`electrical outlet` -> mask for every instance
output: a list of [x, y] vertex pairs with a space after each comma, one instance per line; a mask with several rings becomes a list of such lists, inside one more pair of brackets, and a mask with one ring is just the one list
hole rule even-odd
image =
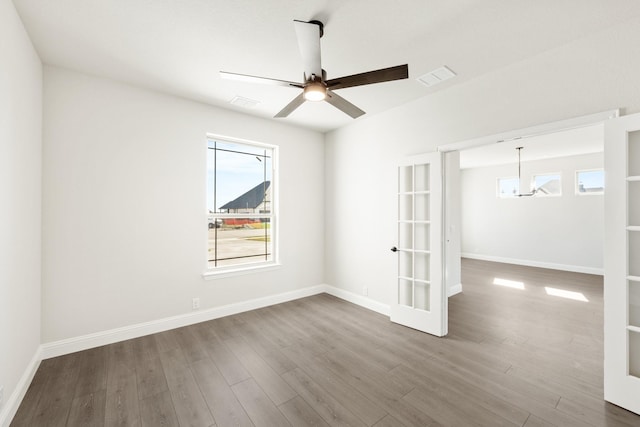
[[195, 310], [200, 308], [200, 298], [198, 297], [196, 297], [192, 299], [192, 309]]
[[365, 286], [363, 288], [363, 294], [364, 296], [368, 296], [368, 288], [369, 287]]

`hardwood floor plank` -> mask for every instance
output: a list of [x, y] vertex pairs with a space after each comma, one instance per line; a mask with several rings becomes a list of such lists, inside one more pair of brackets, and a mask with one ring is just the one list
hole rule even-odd
[[533, 415], [531, 415], [527, 420], [523, 427], [557, 427], [557, 426], [537, 417]]
[[192, 363], [209, 357], [204, 343], [197, 338], [192, 328], [186, 327], [182, 327], [174, 330], [178, 346], [182, 351], [188, 363]]
[[296, 361], [306, 375], [313, 381], [325, 390], [342, 405], [351, 412], [368, 425], [372, 425], [385, 416], [387, 413], [357, 390], [344, 381], [342, 377], [336, 374], [315, 360], [316, 353], [312, 351], [308, 351], [308, 347], [301, 346], [292, 346], [283, 350], [289, 357]]
[[74, 397], [75, 386], [78, 376], [78, 371], [68, 371], [62, 370], [63, 373], [49, 377], [38, 403], [31, 421], [34, 425], [66, 425], [67, 420]]
[[67, 425], [71, 426], [96, 427], [105, 426], [105, 415], [106, 393], [104, 389], [97, 392], [74, 398], [70, 410]]
[[279, 408], [292, 425], [298, 427], [306, 426], [329, 427], [329, 426], [309, 405], [306, 401], [299, 396], [298, 396], [279, 406]]
[[458, 402], [462, 411], [467, 407], [478, 407], [491, 412], [518, 426], [522, 426], [528, 417], [529, 413], [493, 395], [490, 390], [477, 387], [474, 382], [454, 376], [428, 365], [422, 365], [419, 371], [414, 368], [402, 365], [392, 371], [392, 374], [405, 378], [409, 381], [413, 381], [416, 387], [428, 389], [431, 394], [448, 395], [447, 401]]
[[106, 393], [105, 426], [129, 426], [131, 427], [140, 425], [140, 416], [137, 385], [135, 369], [135, 364], [131, 365], [128, 363], [126, 358], [119, 358], [120, 362], [112, 361], [108, 362], [107, 386]]
[[188, 365], [181, 348], [175, 349], [161, 353], [160, 357], [178, 421], [181, 426], [209, 426], [215, 424], [209, 409]]
[[251, 347], [243, 338], [236, 338], [225, 341], [231, 350], [241, 362], [252, 377], [277, 406], [293, 398], [296, 394], [291, 388]]
[[310, 406], [331, 426], [365, 426], [366, 424], [343, 406], [339, 401], [308, 377], [300, 368], [297, 368], [283, 375], [283, 377]]
[[291, 425], [285, 417], [253, 379], [249, 379], [232, 386], [231, 388], [255, 426], [258, 427], [289, 426]]
[[233, 385], [250, 378], [251, 376], [240, 361], [229, 349], [225, 343], [217, 338], [211, 340], [204, 343], [205, 348], [210, 357], [214, 362], [229, 385]]
[[372, 426], [375, 427], [400, 427], [404, 426], [401, 422], [390, 415], [388, 415]]
[[522, 422], [514, 423], [503, 418], [495, 414], [481, 406], [473, 404], [465, 400], [462, 393], [452, 393], [447, 389], [439, 387], [433, 387], [425, 382], [424, 386], [416, 388], [402, 398], [443, 425], [464, 425], [472, 419], [474, 424], [483, 426], [504, 427], [518, 427], [522, 425]]
[[106, 349], [104, 346], [86, 350], [79, 355], [80, 361], [78, 380], [75, 392], [75, 397], [85, 396], [97, 392], [106, 388], [106, 362], [107, 358]]
[[203, 359], [193, 363], [190, 367], [199, 386], [205, 400], [208, 405], [217, 425], [224, 426], [252, 427], [253, 424], [228, 384], [218, 369], [212, 361], [208, 359]]
[[140, 400], [140, 409], [142, 425], [146, 427], [180, 427], [177, 418], [170, 393], [167, 390]]
[[163, 369], [162, 364], [159, 357], [154, 357], [152, 358], [148, 358], [142, 361], [136, 361], [136, 374], [138, 395], [140, 400], [153, 396], [168, 390], [166, 378]]
[[626, 414], [619, 413], [614, 415], [607, 411], [602, 409], [606, 405], [603, 401], [601, 405], [589, 406], [582, 405], [563, 397], [560, 400], [557, 406], [558, 410], [584, 421], [585, 424], [602, 425], [609, 427], [636, 427], [640, 424], [637, 417], [628, 417], [632, 414], [625, 410]]

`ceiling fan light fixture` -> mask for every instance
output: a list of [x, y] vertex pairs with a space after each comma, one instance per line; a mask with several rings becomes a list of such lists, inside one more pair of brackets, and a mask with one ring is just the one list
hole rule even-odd
[[322, 101], [326, 99], [327, 93], [327, 88], [325, 84], [320, 81], [314, 81], [308, 83], [304, 88], [303, 93], [304, 99], [308, 101]]

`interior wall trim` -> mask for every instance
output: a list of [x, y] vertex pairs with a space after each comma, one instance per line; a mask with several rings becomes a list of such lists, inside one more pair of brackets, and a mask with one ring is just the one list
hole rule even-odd
[[326, 285], [326, 289], [325, 292], [344, 300], [384, 315], [388, 317], [390, 316], [390, 306], [372, 299], [334, 286]]
[[463, 252], [461, 255], [463, 258], [467, 258], [488, 261], [503, 263], [550, 269], [588, 274], [599, 275], [604, 275], [604, 269], [600, 268], [561, 264], [540, 261], [516, 259], [489, 255], [477, 254]]
[[450, 297], [457, 294], [462, 292], [463, 290], [461, 282], [460, 284], [455, 285], [448, 287], [447, 292], [447, 296]]
[[13, 391], [6, 401], [4, 406], [0, 410], [0, 426], [3, 427], [10, 427], [9, 426], [19, 407], [33, 379], [42, 359], [42, 347], [40, 344], [37, 348], [32, 358]]
[[507, 141], [541, 135], [598, 124], [620, 116], [620, 108], [591, 114], [542, 124], [481, 137], [442, 145], [438, 147], [438, 151], [445, 152], [462, 150]]
[[29, 387], [42, 360], [117, 342], [223, 317], [323, 293], [329, 294], [386, 316], [390, 316], [390, 306], [372, 299], [349, 291], [325, 284], [313, 286], [279, 294], [212, 308], [128, 326], [42, 344], [37, 348], [15, 389], [0, 412], [0, 427], [8, 427], [16, 413]]
[[198, 323], [269, 306], [325, 292], [326, 285], [318, 285], [274, 295], [207, 309], [200, 310], [156, 320], [71, 338], [43, 344], [41, 353], [42, 359], [46, 359], [130, 339]]

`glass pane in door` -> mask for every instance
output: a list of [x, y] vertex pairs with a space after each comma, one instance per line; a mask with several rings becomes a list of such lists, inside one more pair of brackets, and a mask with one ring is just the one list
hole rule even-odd
[[398, 182], [399, 186], [398, 191], [400, 193], [410, 192], [413, 191], [413, 166], [405, 166], [399, 168], [399, 178]]
[[430, 309], [430, 284], [416, 281], [414, 285], [415, 289], [415, 308], [427, 311], [431, 310]]
[[429, 170], [430, 164], [420, 164], [415, 166], [415, 192], [429, 191], [430, 187], [429, 176]]
[[399, 234], [398, 239], [399, 249], [408, 249], [412, 248], [414, 243], [413, 236], [413, 224], [409, 223], [400, 223], [398, 226], [398, 230]]
[[414, 249], [419, 250], [426, 251], [430, 249], [430, 224], [424, 223], [415, 223], [414, 227], [415, 231], [414, 242]]
[[629, 291], [629, 325], [637, 327], [640, 327], [640, 282], [628, 281]]
[[640, 176], [640, 131], [633, 131], [628, 133], [628, 176]]
[[426, 281], [430, 281], [430, 274], [429, 267], [430, 259], [429, 254], [425, 253], [420, 253], [418, 252], [414, 254], [414, 278], [418, 280]]
[[412, 280], [404, 279], [400, 278], [399, 281], [399, 285], [398, 304], [406, 306], [413, 307], [413, 284]]
[[398, 196], [399, 198], [399, 220], [404, 221], [409, 221], [413, 219], [413, 196], [410, 194], [403, 194]]
[[399, 254], [399, 277], [412, 278], [413, 276], [413, 264], [412, 253], [407, 251], [400, 251]]
[[632, 276], [636, 276], [640, 277], [640, 232], [628, 232], [628, 274]]
[[640, 181], [632, 181], [628, 183], [628, 225], [635, 226], [640, 226]]
[[415, 220], [420, 221], [428, 221], [430, 218], [429, 213], [430, 215], [429, 194], [423, 193], [416, 193], [414, 197], [415, 209]]
[[629, 331], [629, 375], [632, 375], [636, 377], [640, 377], [640, 333], [633, 331]]

